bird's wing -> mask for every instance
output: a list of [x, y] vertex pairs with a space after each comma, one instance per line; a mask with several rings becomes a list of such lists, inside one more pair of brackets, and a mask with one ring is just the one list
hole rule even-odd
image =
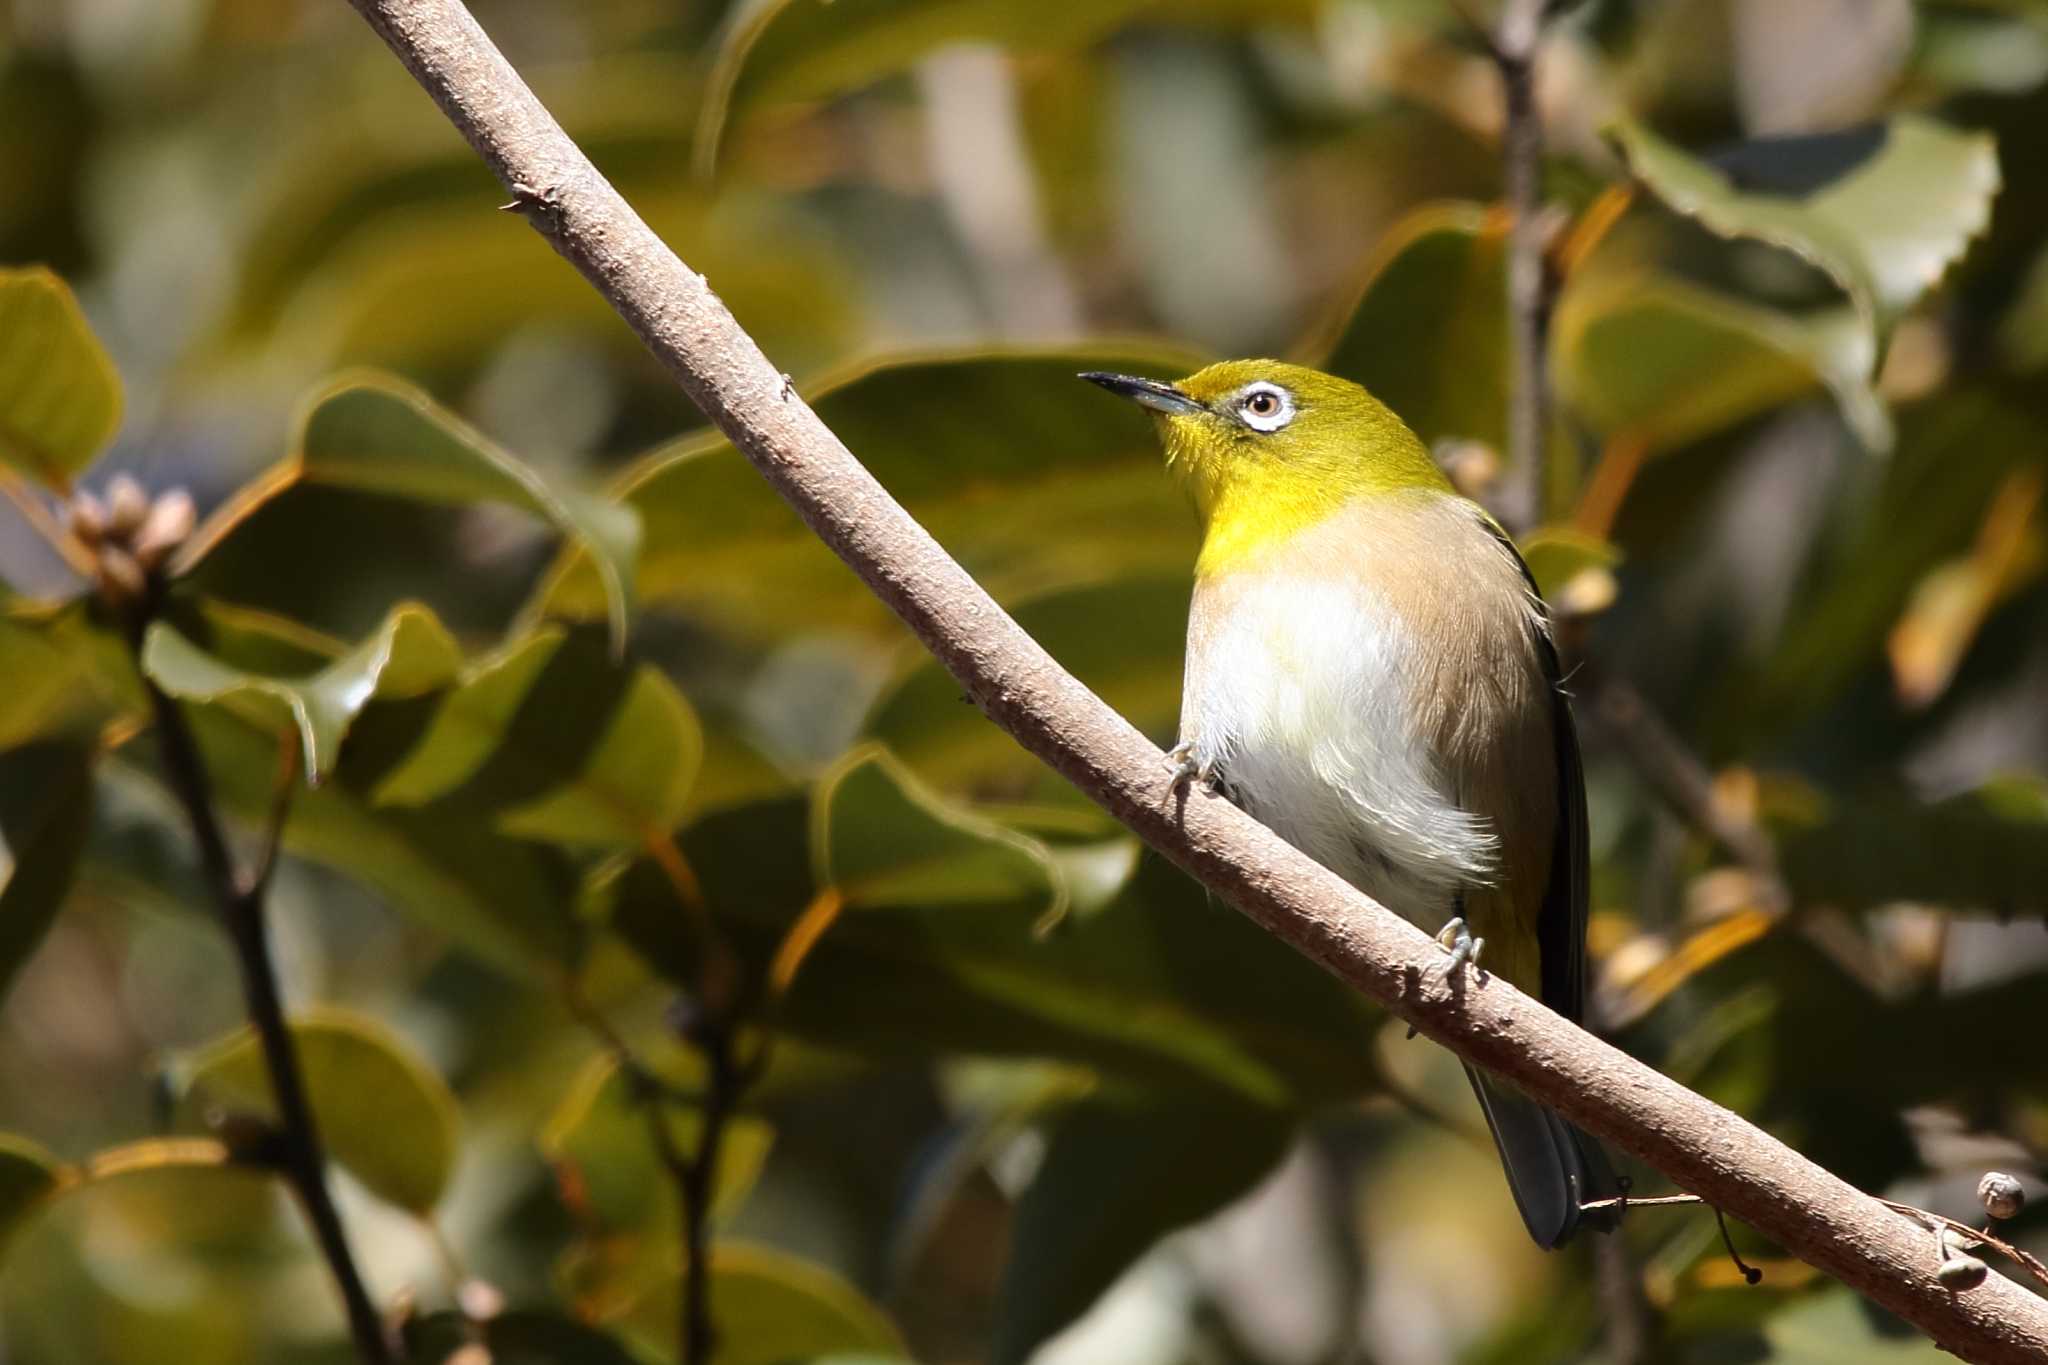
[[[1541, 976], [1541, 998], [1548, 1007], [1575, 1021], [1582, 1019], [1586, 986], [1585, 941], [1589, 901], [1587, 808], [1582, 762], [1575, 725], [1555, 645], [1547, 628], [1535, 628], [1536, 646], [1552, 696], [1552, 720], [1558, 812], [1549, 879], [1537, 923]], [[1510, 536], [1489, 517], [1484, 522], [1515, 559], [1533, 597], [1542, 601], [1536, 581]]]

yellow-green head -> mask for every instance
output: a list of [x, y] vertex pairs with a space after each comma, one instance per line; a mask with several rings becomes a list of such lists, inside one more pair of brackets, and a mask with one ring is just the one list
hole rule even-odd
[[1168, 466], [1186, 481], [1204, 523], [1205, 541], [1198, 573], [1212, 573], [1308, 526], [1359, 496], [1418, 490], [1451, 491], [1451, 487], [1418, 438], [1393, 411], [1355, 383], [1308, 368], [1272, 360], [1241, 360], [1216, 363], [1175, 384], [1096, 371], [1080, 376], [1147, 407], [1155, 417]]

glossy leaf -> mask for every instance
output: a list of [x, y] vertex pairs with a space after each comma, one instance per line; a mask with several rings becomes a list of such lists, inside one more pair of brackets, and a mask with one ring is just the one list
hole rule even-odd
[[282, 492], [303, 481], [440, 505], [501, 504], [535, 515], [588, 555], [614, 641], [623, 642], [640, 531], [632, 512], [591, 495], [555, 491], [532, 470], [410, 386], [387, 376], [363, 373], [341, 378], [314, 396], [301, 420], [292, 455], [250, 484], [208, 519], [181, 551], [172, 568], [180, 574], [194, 568], [218, 542]]
[[816, 99], [854, 89], [904, 69], [929, 52], [952, 42], [996, 43], [1020, 51], [1056, 51], [1093, 42], [1143, 7], [1146, 0], [1087, 0], [1050, 8], [1009, 0], [961, 5], [955, 0], [837, 0], [829, 6], [802, 0], [760, 0], [738, 8], [721, 38], [699, 119], [697, 161], [701, 173], [712, 169], [725, 128], [764, 106]]
[[[576, 1214], [592, 1221], [598, 1234], [638, 1233], [662, 1253], [672, 1255], [681, 1241], [675, 1199], [655, 1196], [670, 1178], [653, 1141], [648, 1106], [658, 1104], [676, 1151], [697, 1152], [703, 1131], [699, 1114], [693, 1109], [635, 1094], [633, 1084], [608, 1054], [587, 1062], [536, 1139], [543, 1154], [565, 1178], [574, 1180]], [[716, 1221], [729, 1217], [755, 1186], [775, 1137], [770, 1123], [744, 1113], [728, 1119], [721, 1141], [710, 1215]], [[686, 1090], [695, 1077], [664, 1076]]]
[[1781, 315], [1665, 278], [1614, 278], [1595, 288], [1568, 290], [1559, 306], [1554, 341], [1559, 393], [1578, 415], [1612, 440], [1640, 442], [1651, 455], [1672, 450], [1756, 416], [1819, 388], [1822, 377], [1802, 334]]
[[1801, 901], [1859, 909], [1901, 901], [1913, 901], [2002, 914], [2048, 914], [2048, 784], [2014, 779], [1936, 803], [1917, 802], [1902, 794], [1869, 797], [1835, 804], [1816, 825], [1789, 830], [1780, 842], [1786, 877]]
[[407, 1360], [443, 1362], [462, 1358], [455, 1353], [473, 1342], [480, 1342], [488, 1352], [489, 1365], [640, 1365], [640, 1360], [610, 1334], [569, 1318], [531, 1310], [515, 1310], [497, 1315], [478, 1329], [454, 1311], [414, 1318], [404, 1326]]
[[11, 1134], [0, 1133], [0, 1253], [4, 1253], [12, 1238], [48, 1197], [63, 1188], [69, 1178], [64, 1167], [52, 1154], [31, 1140]]
[[[553, 971], [575, 955], [580, 935], [572, 914], [574, 871], [552, 849], [503, 836], [475, 813], [463, 810], [378, 808], [364, 789], [417, 732], [403, 707], [388, 717], [374, 710], [359, 721], [352, 750], [368, 774], [359, 778], [346, 754], [334, 781], [296, 794], [284, 831], [285, 850], [355, 878], [382, 894], [403, 914], [457, 942], [496, 968], [526, 977]], [[208, 770], [225, 805], [244, 821], [261, 822], [271, 806], [277, 763], [276, 737], [214, 707], [191, 713]]]
[[1611, 543], [1568, 526], [1541, 526], [1518, 540], [1518, 548], [1544, 599], [1554, 603], [1567, 584], [1578, 575], [1589, 570], [1614, 568], [1622, 559], [1621, 551]]
[[[1068, 916], [1052, 933], [1037, 932], [1046, 900], [1028, 885], [1004, 902], [854, 906], [843, 910], [814, 942], [780, 1007], [780, 1026], [802, 1037], [886, 1055], [972, 1054], [1064, 1058], [1119, 1075], [1228, 1089], [1263, 1102], [1354, 1096], [1374, 1086], [1374, 1065], [1365, 1041], [1372, 1013], [1355, 996], [1161, 861], [1116, 849], [1118, 893], [1107, 904]], [[799, 802], [780, 802], [714, 813], [688, 831], [682, 843], [709, 905], [758, 980], [815, 893], [804, 850], [812, 817]], [[611, 923], [671, 980], [694, 981], [697, 963], [671, 890], [656, 869], [643, 862], [609, 887]], [[884, 799], [906, 828], [877, 830], [885, 847], [915, 850], [962, 838], [959, 816], [929, 815], [923, 803], [898, 794]], [[912, 891], [937, 881], [904, 877]], [[1002, 883], [982, 881], [983, 896]]]
[[1696, 159], [1635, 122], [1623, 119], [1611, 130], [1633, 173], [1667, 204], [1722, 236], [1755, 238], [1792, 252], [1828, 274], [1847, 293], [1863, 324], [1864, 372], [1871, 370], [1892, 321], [1936, 283], [1989, 221], [1991, 200], [2001, 185], [1996, 149], [1989, 134], [1959, 132], [1922, 116], [1900, 115], [1877, 127], [1821, 135], [1752, 140], [1709, 160]]
[[[329, 1155], [376, 1194], [405, 1209], [424, 1214], [432, 1210], [446, 1187], [456, 1158], [458, 1111], [447, 1084], [386, 1027], [368, 1017], [333, 1009], [302, 1014], [292, 1022], [291, 1031], [315, 1120]], [[275, 1114], [260, 1044], [252, 1031], [246, 1028], [197, 1052], [180, 1068], [185, 1092], [200, 1103]]]
[[106, 447], [120, 424], [122, 405], [121, 383], [111, 361], [64, 282], [46, 268], [0, 269], [0, 464], [60, 491]]
[[[1013, 613], [1020, 625], [1065, 667], [1118, 712], [1157, 740], [1171, 740], [1178, 713], [1192, 575], [1183, 568], [1170, 576], [1124, 577], [1104, 584], [1046, 594], [1018, 606]], [[958, 682], [937, 662], [925, 658], [878, 702], [865, 728], [924, 776], [951, 788], [988, 787], [1012, 791], [1043, 777], [1043, 766], [973, 706], [962, 703]]]
[[162, 690], [185, 701], [223, 704], [261, 725], [296, 728], [301, 746], [303, 771], [315, 785], [331, 774], [349, 726], [374, 699], [405, 699], [439, 688], [453, 679], [461, 663], [460, 649], [432, 613], [414, 604], [395, 609], [376, 633], [335, 660], [304, 676], [271, 676], [241, 670], [205, 652], [168, 624], [158, 621], [145, 636], [141, 668]]
[[1121, 1273], [1158, 1239], [1219, 1209], [1244, 1193], [1277, 1163], [1292, 1135], [1293, 1121], [1286, 1114], [1219, 1097], [1194, 1095], [1135, 1099], [1119, 1096], [1081, 1102], [1054, 1121], [1042, 1164], [1016, 1208], [1009, 1264], [1004, 1276], [991, 1359], [998, 1365], [1021, 1365], [1039, 1345], [1084, 1312]]
[[1963, 390], [1902, 411], [1898, 447], [1887, 463], [1871, 507], [1792, 611], [1760, 676], [1740, 679], [1740, 714], [1729, 719], [1751, 732], [1808, 716], [1856, 672], [1881, 660], [1883, 642], [1923, 576], [1969, 546], [1997, 492], [2019, 467], [2042, 467], [2043, 455], [2034, 418], [2006, 400], [1981, 390]]
[[523, 638], [465, 673], [459, 684], [439, 699], [415, 746], [373, 788], [379, 805], [415, 807], [447, 801], [485, 812], [508, 834], [576, 846], [635, 847], [671, 831], [680, 820], [703, 756], [702, 732], [692, 709], [661, 673], [647, 665], [620, 668], [588, 637], [549, 627]]
[[92, 753], [75, 745], [49, 744], [0, 753], [0, 840], [5, 844], [6, 871], [0, 878], [0, 1000], [4, 998], [14, 976], [35, 951], [62, 908], [73, 884], [93, 819]]
[[[1202, 365], [1202, 358], [1156, 345], [1103, 346], [1090, 349], [937, 352], [856, 368], [826, 381], [809, 398], [819, 415], [905, 507], [987, 588], [1006, 602], [1145, 570], [1184, 572], [1195, 554], [1194, 518], [1162, 472], [1155, 439], [1140, 415], [1074, 377], [1080, 370], [1111, 369], [1162, 377], [1181, 377]], [[620, 480], [619, 497], [640, 514], [645, 542], [636, 594], [641, 604], [685, 614], [741, 639], [771, 639], [808, 626], [883, 628], [894, 621], [729, 444], [714, 437], [698, 437], [655, 451]], [[542, 592], [547, 611], [574, 619], [594, 619], [604, 602], [589, 565], [572, 555]]]
[[113, 631], [96, 620], [84, 602], [47, 607], [23, 605], [0, 610], [0, 694], [0, 751], [56, 736], [88, 737], [113, 720], [142, 716], [148, 705], [126, 647]]
[[1396, 225], [1379, 246], [1354, 299], [1305, 346], [1308, 362], [1362, 384], [1393, 409], [1429, 446], [1450, 438], [1477, 440], [1498, 451], [1504, 449], [1509, 367], [1505, 274], [1506, 220], [1477, 204], [1449, 203], [1420, 208]]
[[1761, 1332], [1773, 1359], [1809, 1365], [1939, 1365], [1951, 1358], [1922, 1333], [1838, 1285], [1789, 1306], [1765, 1319]]
[[1045, 845], [947, 800], [926, 787], [884, 749], [867, 746], [852, 753], [820, 781], [812, 806], [812, 874], [818, 885], [836, 890], [850, 907], [948, 906], [964, 912], [974, 906], [1023, 906], [1037, 909], [1039, 923], [1051, 927], [1065, 914], [1070, 893]]
[[[718, 1332], [709, 1365], [780, 1365], [843, 1354], [879, 1356], [891, 1360], [907, 1358], [906, 1345], [887, 1314], [852, 1285], [825, 1267], [771, 1247], [725, 1242], [714, 1245], [711, 1254], [710, 1314]], [[631, 1328], [648, 1344], [666, 1349], [674, 1339], [679, 1275], [671, 1273], [658, 1280], [656, 1289], [633, 1308]]]

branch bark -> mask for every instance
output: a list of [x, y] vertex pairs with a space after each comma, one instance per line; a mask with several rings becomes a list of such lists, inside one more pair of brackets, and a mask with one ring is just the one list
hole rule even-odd
[[2040, 1362], [2048, 1350], [2048, 1302], [1997, 1276], [1972, 1291], [1951, 1294], [1935, 1280], [1936, 1250], [1927, 1232], [1732, 1114], [1598, 1040], [1493, 977], [1443, 978], [1441, 950], [1422, 932], [1367, 899], [1223, 800], [1173, 791], [1163, 753], [1056, 664], [904, 511], [794, 393], [701, 277], [678, 260], [576, 148], [457, 0], [351, 0], [508, 188], [535, 228], [602, 293], [695, 402], [827, 544], [903, 619], [991, 719], [1144, 839], [1249, 917], [1460, 1056], [1488, 1068], [1927, 1332], [1948, 1350], [1975, 1362]]

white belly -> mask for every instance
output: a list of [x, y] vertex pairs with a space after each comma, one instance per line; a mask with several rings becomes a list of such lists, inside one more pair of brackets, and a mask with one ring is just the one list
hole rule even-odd
[[1454, 894], [1462, 887], [1491, 880], [1497, 861], [1497, 841], [1486, 820], [1459, 808], [1452, 785], [1415, 719], [1413, 646], [1383, 601], [1357, 581], [1276, 572], [1236, 574], [1226, 589], [1203, 585], [1191, 634], [1181, 731], [1199, 759], [1215, 768], [1234, 797], [1276, 832], [1394, 910], [1432, 930], [1451, 914]]

